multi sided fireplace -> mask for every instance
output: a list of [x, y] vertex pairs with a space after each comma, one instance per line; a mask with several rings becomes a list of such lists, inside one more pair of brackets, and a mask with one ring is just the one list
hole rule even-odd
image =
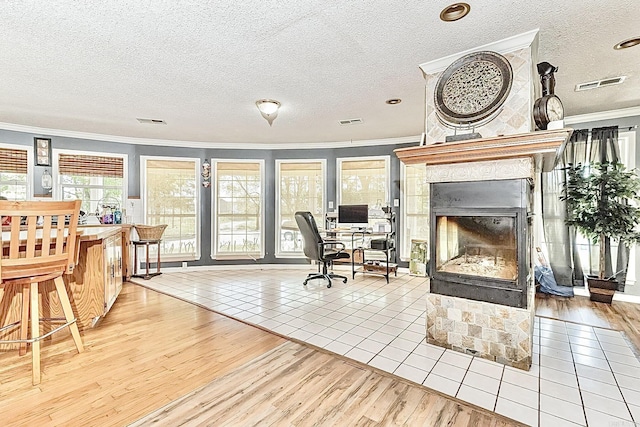
[[531, 253], [535, 224], [529, 225], [529, 213], [540, 209], [533, 204], [537, 199], [530, 196], [536, 190], [531, 188], [539, 171], [548, 172], [554, 168], [572, 132], [569, 128], [479, 139], [398, 149], [396, 153], [405, 164], [426, 164], [426, 179], [431, 188], [430, 249], [429, 271], [431, 290], [426, 296], [426, 338], [428, 343], [527, 370], [532, 365], [535, 310]]
[[469, 182], [440, 182], [431, 184], [431, 244], [430, 272], [432, 293], [464, 298], [521, 308], [527, 307], [527, 288], [531, 272], [529, 247], [531, 235], [529, 221], [531, 205], [531, 182], [527, 179], [497, 180]]

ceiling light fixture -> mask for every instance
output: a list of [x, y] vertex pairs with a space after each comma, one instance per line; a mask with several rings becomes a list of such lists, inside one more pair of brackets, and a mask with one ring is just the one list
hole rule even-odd
[[278, 101], [270, 99], [261, 99], [256, 101], [256, 105], [259, 110], [261, 114], [268, 122], [271, 127], [273, 121], [277, 116], [281, 103]]
[[402, 102], [402, 100], [398, 98], [393, 98], [385, 101], [386, 104], [392, 105], [396, 105]]
[[640, 37], [635, 37], [623, 41], [615, 45], [613, 49], [618, 50], [629, 48], [640, 44]]
[[456, 21], [466, 16], [470, 11], [470, 5], [467, 3], [455, 3], [446, 7], [441, 11], [440, 15], [440, 19], [445, 22], [451, 22]]

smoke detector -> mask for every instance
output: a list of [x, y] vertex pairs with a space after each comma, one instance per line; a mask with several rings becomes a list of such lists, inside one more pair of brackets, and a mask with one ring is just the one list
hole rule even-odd
[[577, 84], [574, 91], [582, 91], [586, 90], [599, 88], [613, 85], [617, 85], [623, 83], [627, 76], [620, 76], [618, 77], [608, 78], [595, 81]]
[[137, 118], [136, 120], [140, 123], [143, 124], [162, 124], [166, 125], [166, 123], [164, 120], [156, 119]]

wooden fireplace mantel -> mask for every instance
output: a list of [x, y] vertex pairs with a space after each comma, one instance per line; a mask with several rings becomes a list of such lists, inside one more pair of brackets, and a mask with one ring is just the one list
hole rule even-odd
[[525, 157], [533, 157], [544, 172], [552, 170], [561, 156], [563, 150], [573, 131], [570, 127], [558, 130], [540, 131], [513, 135], [492, 137], [452, 142], [440, 142], [428, 145], [404, 148], [394, 150], [399, 159], [406, 164], [416, 164], [437, 165]]

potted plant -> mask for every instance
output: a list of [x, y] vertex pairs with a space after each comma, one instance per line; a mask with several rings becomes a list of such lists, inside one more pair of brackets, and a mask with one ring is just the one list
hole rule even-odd
[[634, 171], [627, 171], [622, 163], [616, 162], [604, 162], [588, 164], [569, 165], [567, 169], [568, 179], [561, 198], [567, 205], [567, 225], [575, 226], [581, 233], [599, 245], [599, 277], [588, 277], [587, 281], [592, 300], [610, 303], [617, 285], [614, 279], [605, 277], [605, 238], [617, 241], [621, 244], [629, 244], [640, 240], [640, 234], [636, 228], [640, 221], [640, 208], [628, 203], [632, 200], [639, 200], [640, 180]]

